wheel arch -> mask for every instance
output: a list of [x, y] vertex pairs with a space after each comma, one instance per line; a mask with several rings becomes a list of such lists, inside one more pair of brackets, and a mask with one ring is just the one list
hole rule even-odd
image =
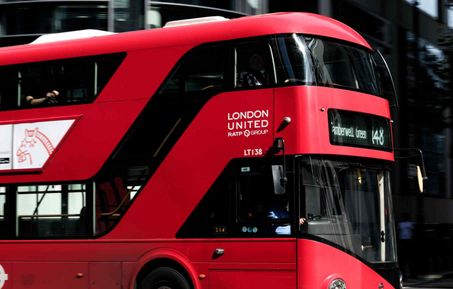
[[192, 289], [196, 289], [201, 288], [197, 276], [195, 269], [187, 257], [182, 254], [182, 253], [172, 249], [154, 249], [144, 255], [143, 255], [137, 263], [137, 268], [131, 280], [130, 289], [136, 289], [139, 283], [153, 270], [160, 267], [168, 267], [172, 268], [176, 270], [184, 276], [190, 284]]

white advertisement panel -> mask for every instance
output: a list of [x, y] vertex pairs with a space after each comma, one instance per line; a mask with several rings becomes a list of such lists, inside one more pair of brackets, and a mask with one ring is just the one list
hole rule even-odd
[[11, 170], [12, 168], [12, 137], [13, 125], [9, 124], [7, 125], [0, 125], [0, 170]]
[[75, 120], [64, 120], [24, 123], [13, 125], [13, 169], [37, 169], [42, 168], [45, 163], [53, 153]]

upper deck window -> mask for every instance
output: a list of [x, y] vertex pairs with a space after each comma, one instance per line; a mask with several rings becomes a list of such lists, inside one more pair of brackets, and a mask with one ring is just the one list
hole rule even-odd
[[379, 95], [379, 89], [376, 80], [375, 72], [370, 54], [363, 50], [357, 48], [326, 40], [313, 38], [305, 38], [308, 48], [311, 53], [313, 63], [317, 78], [318, 84], [322, 85], [344, 87], [367, 92], [372, 94]]
[[297, 35], [288, 36], [277, 38], [276, 45], [278, 47], [277, 70], [280, 76], [278, 82], [283, 85], [294, 84], [316, 85], [334, 87], [353, 90], [380, 96], [385, 96], [382, 90], [381, 79], [370, 51], [331, 40]]
[[[109, 80], [123, 59], [123, 54], [112, 54], [107, 55], [84, 57], [6, 66], [0, 67], [0, 109], [3, 110], [32, 107], [39, 107], [47, 105], [60, 105], [84, 103], [92, 102]], [[56, 100], [48, 101], [45, 99], [51, 91], [56, 91], [58, 95]], [[33, 99], [41, 101], [30, 101]]]
[[163, 85], [161, 92], [165, 94], [175, 94], [180, 97], [183, 94], [195, 92], [201, 92], [210, 93], [230, 90], [234, 88], [241, 89], [255, 89], [267, 87], [275, 85], [275, 70], [273, 60], [273, 56], [269, 42], [269, 38], [263, 38], [259, 39], [246, 39], [238, 41], [217, 43], [198, 47], [191, 51], [186, 55], [168, 80]]
[[275, 45], [279, 49], [275, 49], [276, 66], [278, 78], [278, 83], [283, 85], [294, 84], [301, 84], [312, 85], [315, 81], [315, 75], [310, 60], [310, 53], [303, 39], [296, 35], [293, 35], [289, 37], [280, 37], [276, 38]]
[[226, 61], [226, 47], [219, 45], [213, 45], [215, 46], [200, 47], [192, 51], [183, 59], [181, 64], [172, 75], [170, 79], [167, 80], [162, 89], [162, 93], [167, 94], [178, 94], [199, 91], [224, 90], [226, 83], [225, 79]]
[[234, 87], [239, 88], [255, 88], [268, 86], [275, 84], [272, 60], [272, 56], [269, 44], [263, 40], [248, 40], [236, 44], [234, 48], [234, 54], [235, 64], [234, 68], [235, 72], [235, 80]]

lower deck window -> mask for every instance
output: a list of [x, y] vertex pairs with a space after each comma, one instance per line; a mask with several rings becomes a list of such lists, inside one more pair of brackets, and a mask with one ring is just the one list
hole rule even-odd
[[0, 239], [65, 238], [90, 237], [105, 233], [115, 225], [127, 209], [140, 187], [119, 176], [93, 182], [64, 184], [31, 185], [21, 186], [8, 186], [0, 187]]

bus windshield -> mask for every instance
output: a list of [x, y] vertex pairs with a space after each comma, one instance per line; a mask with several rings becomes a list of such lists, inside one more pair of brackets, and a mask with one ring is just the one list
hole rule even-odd
[[299, 198], [301, 205], [301, 217], [306, 217], [306, 222], [301, 228], [305, 232], [333, 243], [355, 254], [371, 263], [396, 262], [395, 245], [395, 237], [390, 188], [390, 173], [388, 169], [382, 166], [374, 166], [355, 163], [349, 163], [309, 157], [302, 160], [300, 164], [300, 178], [303, 189]]
[[386, 79], [385, 75], [381, 76], [382, 73], [377, 66], [375, 62], [371, 51], [328, 39], [311, 37], [293, 34], [293, 35], [280, 38], [277, 41], [279, 49], [279, 59], [280, 65], [278, 68], [284, 76], [280, 81], [283, 84], [289, 85], [294, 84], [302, 84], [334, 87], [353, 90], [375, 95], [386, 97], [382, 87], [381, 81]]

